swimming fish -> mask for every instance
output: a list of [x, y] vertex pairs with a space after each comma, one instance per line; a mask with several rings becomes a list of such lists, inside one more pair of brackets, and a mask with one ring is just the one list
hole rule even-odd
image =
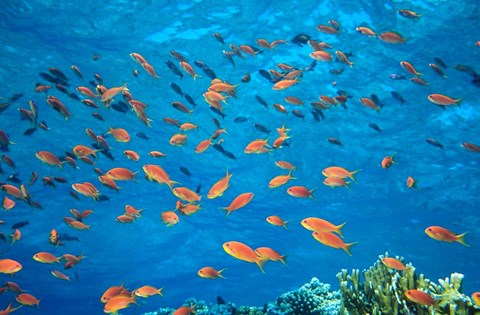
[[237, 210], [249, 204], [254, 197], [254, 194], [250, 192], [246, 192], [248, 193], [243, 193], [239, 195], [231, 202], [229, 206], [220, 208], [227, 211], [226, 216], [227, 216], [232, 212]]
[[431, 226], [425, 229], [425, 233], [430, 237], [434, 239], [439, 241], [450, 242], [458, 242], [463, 245], [468, 246], [469, 246], [465, 241], [465, 237], [468, 232], [463, 233], [458, 235], [449, 230], [439, 226]]
[[225, 242], [222, 246], [225, 252], [237, 259], [252, 263], [256, 263], [259, 267], [263, 274], [265, 272], [263, 268], [265, 261], [258, 256], [252, 248], [245, 244], [237, 241], [228, 241], [230, 242]]
[[215, 268], [211, 267], [202, 267], [197, 273], [200, 277], [208, 279], [214, 279], [218, 277], [225, 279], [226, 279], [222, 274], [227, 268], [222, 269], [217, 271]]

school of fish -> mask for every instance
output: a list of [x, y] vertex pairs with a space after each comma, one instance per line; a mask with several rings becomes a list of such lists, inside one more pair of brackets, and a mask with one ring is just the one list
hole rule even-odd
[[[195, 52], [186, 48], [168, 51], [166, 67], [148, 51], [137, 51], [134, 46], [124, 58], [130, 60], [131, 68], [123, 70], [125, 75], [114, 78], [102, 78], [101, 56], [96, 54], [92, 57], [99, 65], [92, 81], [82, 71], [82, 63], [71, 65], [71, 69], [61, 69], [54, 64], [41, 73], [42, 83], [32, 82], [32, 96], [9, 99], [9, 106], [19, 111], [23, 126], [30, 125], [23, 135], [38, 136], [38, 146], [24, 148], [18, 126], [7, 124], [0, 125], [1, 170], [4, 174], [19, 173], [25, 178], [26, 164], [33, 165], [29, 180], [13, 180], [4, 176], [0, 186], [3, 196], [3, 211], [14, 213], [18, 208], [49, 212], [31, 191], [34, 186], [44, 185], [49, 198], [55, 198], [57, 186], [69, 187], [70, 198], [79, 203], [85, 202], [85, 207], [77, 209], [61, 203], [53, 214], [74, 233], [87, 233], [103, 225], [95, 220], [97, 209], [91, 204], [110, 203], [114, 207], [115, 198], [125, 190], [148, 191], [147, 198], [156, 198], [156, 194], [170, 194], [176, 198], [176, 204], [160, 205], [161, 210], [144, 209], [141, 197], [110, 213], [111, 220], [120, 224], [133, 224], [156, 211], [157, 228], [163, 225], [171, 231], [187, 217], [200, 220], [203, 212], [223, 211], [226, 220], [234, 220], [237, 213], [258, 207], [257, 194], [272, 190], [284, 190], [284, 198], [298, 199], [307, 204], [319, 203], [320, 195], [330, 193], [329, 189], [321, 190], [321, 184], [346, 194], [368, 181], [369, 175], [359, 165], [353, 170], [344, 165], [355, 165], [355, 158], [341, 165], [325, 163], [321, 174], [312, 174], [318, 185], [308, 186], [298, 171], [303, 166], [288, 159], [290, 143], [305, 141], [310, 135], [295, 134], [296, 127], [308, 120], [320, 124], [329, 119], [330, 111], [363, 112], [381, 122], [384, 103], [371, 92], [351, 93], [340, 90], [334, 95], [321, 94], [315, 99], [305, 99], [301, 91], [309, 85], [309, 78], [323, 71], [332, 77], [332, 88], [344, 71], [355, 71], [362, 62], [361, 53], [341, 51], [341, 43], [330, 45], [327, 38], [342, 36], [350, 39], [367, 38], [372, 44], [409, 46], [414, 34], [408, 39], [397, 30], [375, 30], [367, 25], [359, 25], [352, 29], [344, 27], [335, 19], [327, 19], [308, 32], [315, 36], [300, 34], [293, 38], [259, 38], [247, 44], [225, 42], [226, 34], [219, 31], [212, 34], [211, 49], [223, 54], [226, 66], [241, 68], [244, 61], [250, 58], [262, 59], [266, 63], [273, 59], [280, 59], [298, 46], [310, 46], [311, 50], [300, 63], [277, 63], [275, 68], [267, 70], [257, 61], [260, 77], [246, 71], [244, 77], [228, 77], [228, 72], [209, 68], [204, 61], [195, 60]], [[447, 80], [449, 69], [441, 59], [435, 56], [430, 64], [419, 64], [413, 55], [410, 60], [398, 60], [398, 73], [384, 75], [394, 80], [411, 80], [412, 89], [432, 88], [420, 106], [435, 106], [441, 113], [460, 105], [470, 95], [450, 95], [448, 91], [436, 90], [434, 76]], [[293, 224], [301, 225], [314, 241], [354, 256], [357, 249], [371, 244], [357, 243], [348, 232], [347, 216], [343, 222], [328, 222], [320, 211], [316, 217], [306, 216], [301, 221], [294, 221], [271, 210], [269, 214], [255, 213], [263, 221], [286, 233]], [[287, 266], [287, 254], [267, 246], [251, 247], [253, 242], [235, 239], [217, 244], [225, 253], [224, 265], [218, 266], [198, 266], [197, 276], [207, 280], [229, 281], [229, 273], [235, 273], [234, 258], [258, 266], [259, 274], [268, 272], [268, 264], [279, 262]], [[95, 254], [86, 247], [82, 253], [69, 251], [69, 237], [51, 227], [38, 237], [42, 245], [31, 256], [36, 263], [51, 266], [52, 282], [72, 281], [72, 272], [78, 264], [86, 264]], [[180, 178], [172, 178], [169, 163], [176, 158], [149, 145], [148, 137], [153, 137], [178, 150], [179, 154], [189, 153], [192, 159], [215, 149], [215, 164], [225, 175], [219, 178], [204, 178], [198, 187]], [[266, 108], [265, 115], [278, 117], [278, 125], [267, 127], [257, 122], [253, 126], [262, 136], [254, 136], [237, 151], [227, 151], [236, 141], [233, 126], [243, 126], [245, 134], [253, 129], [246, 116], [231, 117], [229, 110], [235, 106], [243, 106], [243, 98], [252, 86], [278, 94], [285, 100], [280, 105], [255, 94], [258, 105]], [[129, 290], [122, 274], [117, 274], [118, 281], [102, 288], [104, 292], [98, 299], [105, 314], [115, 314], [133, 306], [142, 306], [141, 300], [164, 295], [164, 287], [148, 283]], [[142, 90], [130, 87], [130, 81], [141, 80], [156, 82], [167, 78], [177, 97], [170, 102], [177, 115], [159, 120], [150, 118], [159, 112], [151, 100], [142, 98]], [[0, 314], [9, 314], [24, 308], [41, 308], [42, 293], [14, 282], [15, 278], [3, 277], [6, 281], [0, 294], [14, 294]], [[12, 248], [0, 257], [0, 273], [10, 276], [21, 273], [25, 262], [11, 259], [9, 255], [19, 243], [27, 241], [21, 232], [29, 229], [28, 222], [7, 232], [9, 228], [1, 227], [0, 238]], [[253, 178], [241, 178], [223, 162], [243, 159], [251, 154], [254, 166], [276, 168], [278, 175], [265, 182]], [[66, 129], [75, 119], [84, 122], [84, 134], [78, 134], [75, 139], [60, 139], [48, 145], [42, 141], [49, 138], [48, 120], [59, 114]], [[470, 246], [466, 239], [467, 231], [454, 231], [433, 224], [423, 227], [424, 233], [433, 240]], [[385, 172], [395, 172], [396, 163], [413, 163], [402, 158], [401, 152], [392, 152], [387, 145], [382, 156], [370, 163]], [[419, 289], [404, 292], [406, 299], [418, 304], [437, 307], [435, 299]], [[192, 80], [204, 90], [200, 95], [188, 96], [180, 86], [186, 80]], [[403, 185], [412, 191], [422, 187], [417, 178], [422, 175], [413, 173], [406, 174]], [[398, 18], [413, 22], [424, 17], [413, 10], [397, 9]], [[457, 149], [464, 150], [473, 155], [480, 154], [480, 138], [477, 143], [460, 142]], [[233, 197], [224, 195], [235, 181], [246, 183], [249, 188]], [[407, 268], [400, 260], [388, 257], [381, 260], [384, 265], [400, 272]], [[313, 141], [326, 141], [334, 148], [349, 148], [338, 136]], [[195, 312], [195, 305], [181, 306], [172, 314], [191, 314]], [[479, 76], [466, 66], [457, 65], [455, 70], [470, 73], [475, 80]], [[429, 137], [426, 143], [446, 151], [438, 140]], [[202, 169], [190, 170], [185, 166], [180, 171], [187, 176], [192, 172], [202, 174]], [[170, 134], [158, 134], [158, 125], [169, 126]], [[409, 99], [392, 92], [392, 97], [402, 104]], [[206, 134], [202, 140], [192, 143], [191, 134]], [[474, 292], [471, 299], [480, 307], [480, 292]], [[91, 121], [104, 121], [104, 129], [92, 127]], [[382, 133], [381, 127], [375, 123], [369, 123], [373, 132]], [[472, 38], [471, 49], [479, 49], [478, 38]], [[117, 112], [124, 113], [122, 120], [109, 117]], [[137, 120], [143, 125], [142, 132], [135, 133]], [[212, 123], [207, 123], [197, 117], [212, 116]], [[274, 157], [275, 162], [267, 166], [264, 157]], [[154, 231], [143, 231], [145, 238], [153, 237]], [[134, 167], [124, 167], [126, 160], [136, 163]], [[97, 165], [101, 159], [108, 168], [100, 169]], [[80, 180], [71, 182], [73, 172]], [[104, 261], [105, 267], [116, 261]], [[27, 157], [17, 160], [20, 152]], [[323, 64], [331, 65], [326, 72]], [[83, 116], [87, 110], [92, 117]], [[4, 225], [14, 223], [1, 220]]]

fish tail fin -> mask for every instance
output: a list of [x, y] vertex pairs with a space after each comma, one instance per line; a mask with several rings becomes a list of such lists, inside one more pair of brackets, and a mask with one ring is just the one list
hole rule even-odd
[[355, 178], [354, 175], [359, 172], [363, 170], [361, 169], [354, 171], [350, 173], [349, 178], [352, 179], [353, 182], [358, 183]]
[[317, 188], [312, 188], [314, 189], [309, 190], [309, 197], [315, 200], [314, 195], [313, 197], [313, 193], [316, 189]]
[[343, 238], [342, 227], [343, 229], [343, 226], [347, 223], [345, 222], [335, 227], [335, 231], [337, 234]]
[[345, 245], [344, 249], [349, 256], [353, 256], [352, 255], [350, 252], [352, 246], [358, 243], [359, 242], [355, 242], [353, 243], [349, 243], [345, 244]]
[[287, 230], [288, 230], [288, 226], [287, 225], [289, 221], [285, 221], [283, 225], [282, 226]]
[[284, 265], [288, 267], [287, 263], [286, 262], [288, 255], [283, 255], [285, 256], [282, 256], [280, 260]]
[[137, 171], [133, 173], [132, 180], [138, 183], [139, 182], [136, 178], [136, 175], [140, 172], [138, 171]]
[[222, 275], [222, 271], [223, 272], [229, 268], [225, 268], [218, 271], [218, 277], [225, 279], [228, 279]]
[[467, 233], [468, 235], [468, 232], [466, 232], [456, 236], [456, 241], [463, 245], [467, 246], [471, 246], [465, 242], [465, 237]]

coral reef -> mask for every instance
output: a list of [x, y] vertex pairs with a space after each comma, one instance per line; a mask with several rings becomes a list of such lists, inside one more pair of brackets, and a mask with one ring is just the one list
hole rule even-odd
[[[417, 275], [414, 267], [407, 263], [405, 271], [398, 271], [387, 267], [379, 259], [373, 266], [363, 272], [364, 282], [360, 282], [360, 270], [355, 270], [349, 275], [345, 269], [336, 275], [340, 282], [340, 291], [344, 302], [338, 314], [361, 315], [413, 315], [441, 314], [458, 315], [476, 314], [470, 298], [460, 292], [463, 275], [454, 272], [450, 277], [440, 281], [438, 285], [425, 278], [423, 274]], [[429, 293], [435, 300], [438, 305], [425, 306], [412, 302], [405, 297], [404, 291], [416, 289]], [[400, 260], [404, 259], [396, 257]]]

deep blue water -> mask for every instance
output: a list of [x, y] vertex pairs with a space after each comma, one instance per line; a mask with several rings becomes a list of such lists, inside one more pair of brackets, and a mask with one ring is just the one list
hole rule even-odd
[[[465, 275], [463, 290], [468, 295], [480, 289], [479, 255], [479, 154], [459, 147], [462, 142], [480, 143], [479, 87], [471, 83], [472, 77], [455, 69], [455, 64], [468, 65], [480, 72], [479, 5], [471, 1], [419, 1], [414, 3], [395, 1], [259, 1], [117, 1], [106, 4], [46, 1], [3, 1], [0, 7], [0, 59], [1, 97], [8, 98], [17, 92], [23, 95], [0, 114], [1, 128], [14, 143], [5, 154], [15, 160], [16, 170], [2, 162], [2, 183], [15, 172], [26, 185], [32, 171], [38, 172], [40, 180], [28, 188], [33, 200], [40, 202], [43, 210], [35, 209], [19, 199], [13, 210], [1, 213], [1, 232], [9, 236], [12, 223], [28, 220], [17, 243], [0, 242], [1, 257], [18, 260], [24, 267], [14, 276], [0, 275], [0, 282], [13, 281], [41, 300], [39, 311], [24, 307], [15, 314], [102, 314], [101, 294], [109, 287], [123, 282], [131, 290], [146, 284], [164, 288], [165, 297], [151, 297], [121, 313], [138, 314], [162, 307], [179, 307], [188, 296], [213, 302], [217, 295], [241, 305], [262, 305], [316, 277], [338, 289], [336, 273], [345, 268], [367, 269], [383, 253], [402, 256], [434, 282], [457, 271]], [[45, 93], [34, 93], [35, 83], [50, 84], [38, 75], [53, 66], [66, 73], [71, 93], [78, 86], [87, 86], [97, 72], [107, 88], [127, 84], [134, 98], [148, 104], [147, 114], [153, 121], [150, 129], [140, 122], [132, 111], [122, 113], [106, 108], [92, 109], [53, 88], [47, 94], [57, 96], [73, 114], [68, 121], [47, 105]], [[77, 159], [78, 171], [65, 164], [63, 170], [40, 163], [33, 153], [44, 149], [61, 156], [78, 144], [93, 145], [84, 130], [88, 127], [103, 136], [110, 126], [124, 128], [132, 135], [130, 143], [120, 143], [107, 136], [114, 162], [99, 153], [94, 165], [105, 172], [114, 167], [125, 167], [138, 172], [138, 182], [117, 182], [122, 189], [117, 193], [99, 184], [93, 167]], [[333, 45], [331, 51], [352, 52], [352, 69], [338, 62], [319, 62], [313, 71], [304, 72], [299, 84], [279, 92], [257, 70], [275, 69], [277, 63], [287, 63], [301, 69], [312, 63], [310, 46], [298, 46], [289, 41], [300, 32]], [[174, 180], [194, 190], [201, 185], [202, 210], [169, 228], [160, 222], [160, 212], [174, 209], [177, 199], [167, 187], [143, 179], [143, 164], [160, 164]], [[345, 252], [319, 244], [299, 222], [310, 215], [338, 223], [347, 222], [343, 230], [346, 242], [357, 242], [350, 257]], [[234, 239], [254, 247], [269, 246], [288, 257], [288, 266], [268, 261], [263, 275], [257, 266], [235, 259], [224, 252], [221, 244]], [[194, 64], [195, 59], [205, 62], [220, 78], [237, 85], [237, 98], [228, 98], [224, 120], [209, 109], [202, 96], [211, 80]], [[42, 250], [56, 255], [85, 253], [86, 258], [66, 273], [72, 277], [71, 283], [52, 278], [49, 271], [63, 267], [40, 264], [31, 257]], [[254, 56], [234, 57], [235, 67], [223, 55], [229, 44], [256, 46], [257, 38], [289, 40], [284, 44]], [[269, 137], [269, 145], [276, 137], [275, 129], [285, 124], [291, 130], [285, 147], [266, 154], [243, 154], [244, 147], [252, 140]], [[335, 164], [351, 170], [361, 169], [349, 189], [323, 186], [321, 170]], [[335, 96], [339, 89], [351, 94], [345, 109], [340, 106], [324, 111], [325, 119], [314, 121], [310, 104], [321, 95]], [[228, 132], [222, 135], [222, 146], [236, 156], [234, 161], [212, 148], [201, 154], [194, 153], [195, 146], [215, 132], [214, 116]], [[426, 226], [439, 225], [458, 233], [469, 232], [466, 239], [470, 246], [434, 241], [424, 233]], [[168, 140], [179, 129], [161, 121], [166, 116], [194, 123], [200, 128], [189, 132], [186, 146], [172, 147]], [[167, 68], [165, 60], [179, 64], [170, 54], [171, 49], [182, 53], [202, 77], [195, 81], [187, 74], [181, 79]], [[356, 26], [369, 26], [379, 33], [393, 29], [409, 39], [405, 45], [394, 45], [356, 33]], [[32, 124], [19, 118], [18, 108], [27, 108], [30, 99], [39, 107], [39, 121], [46, 121], [50, 130], [38, 130], [29, 136], [23, 134]], [[87, 181], [94, 183], [109, 200], [101, 203], [80, 195], [78, 201], [70, 196], [70, 184]], [[71, 208], [95, 210], [85, 222], [93, 225], [89, 231], [76, 231], [63, 223]], [[296, 165], [293, 182], [271, 190], [266, 186], [273, 177], [286, 173], [273, 163], [284, 159]], [[285, 104], [289, 112], [296, 108], [283, 100], [291, 95], [305, 100], [304, 119], [274, 111], [273, 103]], [[175, 100], [192, 107], [169, 87], [173, 81], [198, 104], [191, 115], [180, 113], [170, 105]], [[233, 174], [230, 187], [221, 198], [209, 200], [205, 197], [212, 184], [225, 175], [226, 168]], [[239, 193], [252, 192], [256, 195], [250, 204], [226, 217], [223, 210]], [[128, 225], [114, 222], [127, 203], [143, 210], [143, 217]], [[464, 99], [460, 106], [437, 107], [426, 99], [433, 92]], [[431, 85], [421, 87], [407, 80], [411, 77], [398, 63], [409, 60]], [[198, 277], [197, 270], [205, 266], [227, 268], [224, 279], [209, 280]], [[140, 53], [154, 66], [160, 78], [155, 80], [128, 56], [133, 52]], [[50, 229], [81, 238], [56, 248], [48, 243]], [[291, 184], [315, 188], [314, 199], [299, 199], [285, 193]], [[360, 104], [359, 98], [376, 94], [385, 105], [378, 113]], [[340, 22], [340, 35], [327, 35], [316, 30], [317, 24], [328, 24], [330, 18]], [[428, 67], [435, 56], [445, 61], [447, 79], [440, 77]], [[276, 214], [289, 221], [288, 230], [267, 224], [265, 217]], [[67, 184], [56, 183], [56, 188], [42, 185], [42, 176], [60, 176], [67, 179]], [[395, 13], [400, 9], [411, 9], [423, 15], [418, 19], [406, 19]], [[380, 165], [383, 157], [394, 154], [398, 164], [383, 170]], [[142, 156], [138, 162], [129, 161], [122, 152], [127, 149], [134, 150]], [[10, 292], [0, 295], [0, 308], [5, 308], [15, 295]], [[409, 175], [419, 180], [417, 189], [408, 189], [404, 183]], [[153, 149], [167, 153], [167, 158], [155, 159], [146, 154]], [[69, 69], [72, 64], [81, 68], [84, 78], [80, 79]], [[403, 105], [391, 96], [391, 91], [397, 91], [407, 100]], [[443, 149], [427, 144], [426, 138], [433, 138], [445, 145]], [[252, 124], [259, 123], [271, 130], [270, 136], [257, 130]], [[390, 80], [392, 72], [408, 76], [406, 80]], [[267, 109], [256, 101], [254, 95], [261, 96], [270, 105]], [[224, 46], [211, 35], [214, 31], [224, 35]], [[341, 139], [343, 147], [327, 142], [330, 137]], [[240, 80], [248, 71], [252, 81], [242, 84]], [[249, 118], [246, 123], [233, 122], [238, 115]], [[105, 118], [105, 123], [92, 117], [95, 110]], [[345, 69], [340, 76], [329, 73], [330, 69]], [[382, 133], [369, 128], [369, 123], [380, 125]], [[186, 167], [193, 175], [185, 176], [178, 168]], [[136, 136], [137, 131], [147, 134], [148, 141]]]

